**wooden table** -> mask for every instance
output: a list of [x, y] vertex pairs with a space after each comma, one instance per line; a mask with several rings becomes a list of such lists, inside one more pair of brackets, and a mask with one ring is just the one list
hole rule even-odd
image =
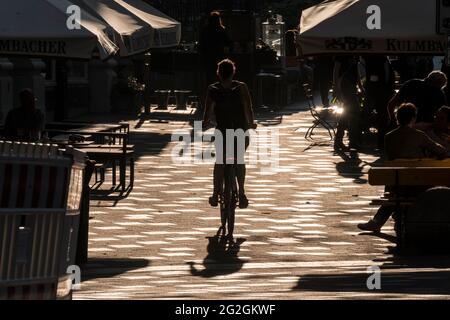
[[[120, 173], [120, 186], [122, 187], [122, 191], [126, 191], [126, 171], [127, 161], [130, 160], [130, 188], [133, 188], [134, 176], [134, 147], [128, 144], [129, 134], [129, 124], [122, 124], [115, 126], [115, 129], [125, 130], [127, 132], [108, 132], [94, 131], [93, 127], [88, 130], [81, 128], [68, 130], [52, 129], [48, 129], [48, 132], [67, 135], [78, 134], [91, 134], [95, 143], [86, 145], [80, 144], [76, 147], [87, 153], [88, 157], [98, 163], [104, 164], [112, 163], [113, 175], [113, 185], [116, 186], [116, 164], [119, 163]], [[100, 130], [103, 125], [93, 126]], [[109, 130], [113, 130], [112, 125]]]
[[[90, 124], [90, 123], [54, 122], [46, 124], [46, 131], [53, 132], [62, 132], [67, 131], [73, 134], [77, 134], [77, 132], [82, 132], [83, 134], [108, 133], [120, 133], [129, 134], [129, 124], [124, 122], [119, 124], [97, 123]], [[101, 138], [97, 143], [106, 143]]]

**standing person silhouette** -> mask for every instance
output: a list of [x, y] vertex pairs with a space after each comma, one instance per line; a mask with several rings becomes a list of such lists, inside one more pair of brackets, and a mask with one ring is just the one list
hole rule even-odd
[[324, 108], [329, 108], [330, 106], [329, 93], [333, 83], [334, 58], [333, 56], [320, 56], [316, 58], [316, 67], [318, 79], [320, 94], [322, 103]]
[[377, 111], [377, 126], [378, 146], [379, 150], [384, 150], [384, 138], [388, 130], [388, 119], [387, 104], [395, 93], [395, 73], [387, 56], [379, 55], [368, 55], [364, 57], [366, 77], [365, 86], [366, 99], [369, 112], [374, 109]]
[[209, 16], [206, 25], [201, 32], [199, 45], [200, 51], [200, 55], [206, 78], [206, 87], [217, 81], [217, 77], [216, 72], [218, 63], [227, 57], [227, 55], [232, 45], [232, 42], [222, 22], [221, 14], [217, 11], [212, 11]]
[[[360, 85], [360, 81], [358, 67], [359, 58], [354, 56], [345, 56], [343, 57], [336, 57], [333, 77], [334, 79], [334, 88], [336, 96], [343, 104], [344, 111], [340, 118], [337, 128], [334, 144], [335, 151], [353, 149], [360, 149], [361, 130], [360, 125], [360, 107], [358, 97], [357, 86]], [[348, 130], [349, 136], [349, 145], [348, 147], [344, 145], [343, 140], [345, 134], [345, 130]]]

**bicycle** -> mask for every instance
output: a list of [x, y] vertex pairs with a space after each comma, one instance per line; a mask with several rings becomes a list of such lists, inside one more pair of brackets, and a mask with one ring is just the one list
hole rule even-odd
[[[219, 203], [221, 222], [221, 226], [218, 231], [218, 236], [221, 230], [224, 237], [225, 231], [228, 230], [228, 237], [231, 243], [234, 243], [233, 237], [235, 220], [235, 212], [237, 205], [239, 202], [237, 176], [236, 172], [237, 154], [233, 156], [224, 158], [224, 166], [223, 181], [219, 195]], [[202, 129], [205, 131], [214, 126], [211, 123], [203, 123]], [[257, 128], [257, 124], [253, 124], [249, 127], [254, 130]], [[244, 207], [248, 207], [248, 202]]]
[[233, 158], [228, 160], [233, 160], [231, 164], [225, 163], [224, 171], [224, 175], [223, 188], [219, 195], [220, 208], [221, 222], [221, 226], [223, 235], [227, 229], [228, 233], [229, 242], [233, 242], [233, 236], [235, 220], [235, 212], [238, 201], [238, 192], [236, 178], [237, 180], [236, 173], [235, 159]]

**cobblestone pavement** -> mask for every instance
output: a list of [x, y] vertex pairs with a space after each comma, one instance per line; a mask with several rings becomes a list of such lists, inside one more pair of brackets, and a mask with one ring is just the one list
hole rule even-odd
[[[171, 134], [178, 129], [191, 130], [192, 123], [181, 116], [166, 120], [160, 117], [143, 121], [131, 121], [133, 129], [133, 141], [138, 151], [135, 186], [130, 195], [122, 200], [91, 200], [89, 263], [82, 269], [83, 277], [82, 290], [74, 294], [74, 299], [286, 299], [449, 298], [449, 258], [398, 258], [389, 253], [395, 242], [392, 222], [388, 224], [378, 236], [359, 232], [356, 225], [369, 219], [377, 210], [368, 203], [382, 193], [382, 188], [368, 186], [367, 172], [371, 164], [377, 160], [377, 156], [364, 153], [349, 155], [347, 159], [334, 154], [330, 142], [312, 144], [303, 138], [313, 119], [299, 104], [269, 116], [259, 117], [259, 131], [269, 128], [279, 130], [279, 167], [274, 173], [262, 169], [264, 162], [249, 166], [247, 174], [247, 191], [250, 202], [249, 208], [237, 211], [235, 235], [238, 243], [232, 247], [224, 246], [214, 237], [220, 224], [218, 209], [209, 207], [207, 200], [212, 191], [212, 166], [208, 164], [174, 164], [170, 155], [177, 142], [171, 142]], [[367, 289], [368, 267], [381, 266], [381, 290], [371, 291]]]

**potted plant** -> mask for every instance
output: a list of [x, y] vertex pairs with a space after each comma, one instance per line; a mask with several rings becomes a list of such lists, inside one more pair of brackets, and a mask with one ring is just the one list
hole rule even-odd
[[116, 84], [114, 91], [114, 102], [116, 110], [122, 110], [136, 114], [139, 113], [142, 106], [143, 100], [143, 96], [145, 89], [145, 84], [140, 83], [136, 77], [133, 76], [129, 76], [124, 78], [119, 78]]

